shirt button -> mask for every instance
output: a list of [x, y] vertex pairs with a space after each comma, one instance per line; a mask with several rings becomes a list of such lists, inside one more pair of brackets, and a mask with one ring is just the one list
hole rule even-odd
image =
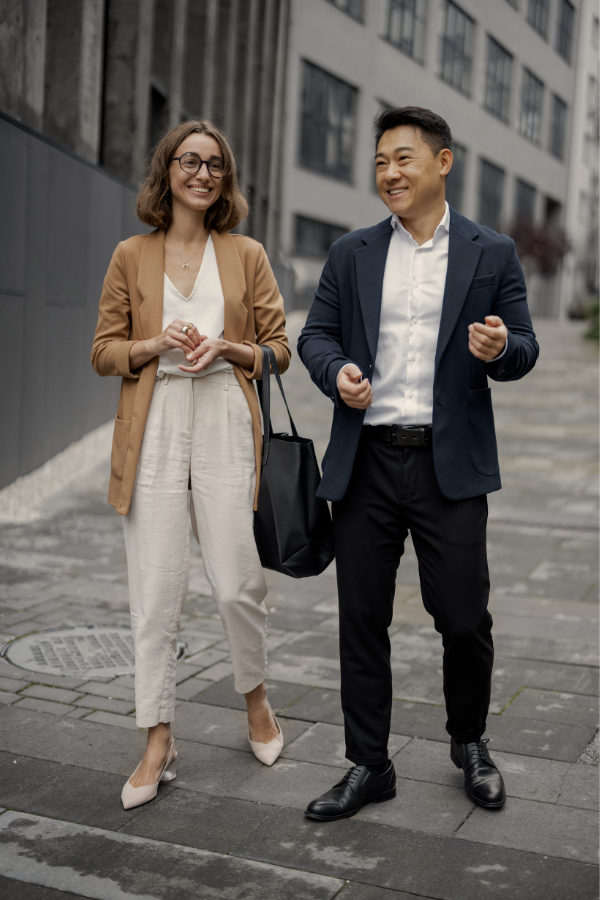
[[415, 358], [414, 356], [409, 359], [414, 362], [415, 360], [416, 362], [416, 356]]
[[418, 324], [418, 322], [417, 318], [413, 318], [412, 320], [412, 324]]

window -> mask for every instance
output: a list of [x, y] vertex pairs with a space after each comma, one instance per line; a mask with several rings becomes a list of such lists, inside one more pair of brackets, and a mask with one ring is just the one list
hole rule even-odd
[[567, 0], [559, 0], [558, 24], [556, 42], [556, 50], [567, 62], [571, 61], [572, 40], [574, 20], [574, 6]]
[[484, 105], [487, 110], [504, 121], [508, 121], [510, 99], [512, 66], [513, 56], [507, 51], [492, 37], [488, 35], [488, 50], [485, 97]]
[[470, 91], [473, 49], [474, 29], [474, 21], [455, 4], [450, 0], [445, 0], [444, 30], [441, 40], [441, 78], [456, 89], [468, 95]]
[[344, 227], [327, 223], [298, 215], [295, 218], [295, 249], [298, 254], [323, 258], [327, 255], [332, 244], [350, 230]]
[[549, 0], [528, 0], [527, 21], [542, 37], [547, 38], [548, 18]]
[[591, 40], [592, 46], [596, 49], [598, 49], [600, 44], [600, 18], [596, 16], [593, 17], [592, 25]]
[[515, 218], [518, 220], [533, 221], [535, 213], [536, 188], [523, 180], [517, 178], [516, 185], [515, 212]]
[[425, 29], [426, 0], [389, 0], [387, 27], [387, 37], [390, 42], [404, 53], [418, 61], [423, 61], [423, 52]]
[[528, 70], [524, 68], [523, 73], [522, 100], [520, 127], [520, 131], [523, 136], [534, 143], [539, 143], [541, 130], [541, 122], [544, 86], [542, 81]]
[[480, 163], [479, 206], [478, 220], [480, 224], [499, 232], [500, 227], [505, 173], [504, 170], [481, 158]]
[[564, 150], [566, 127], [567, 104], [556, 95], [552, 95], [552, 112], [549, 151], [559, 159], [564, 159]]
[[304, 166], [346, 181], [351, 181], [354, 142], [356, 126], [357, 89], [320, 68], [305, 61], [303, 76], [302, 118], [300, 160]]
[[445, 193], [448, 204], [458, 212], [462, 212], [463, 202], [467, 152], [467, 148], [453, 141], [453, 165], [446, 179]]
[[519, 7], [519, 5], [518, 0], [507, 0], [507, 1], [514, 9], [518, 9]]
[[363, 21], [363, 0], [326, 0], [328, 2], [358, 21]]

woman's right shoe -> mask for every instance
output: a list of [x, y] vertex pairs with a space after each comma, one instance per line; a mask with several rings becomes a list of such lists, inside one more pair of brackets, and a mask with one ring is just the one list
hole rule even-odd
[[272, 715], [279, 730], [279, 734], [272, 740], [268, 743], [257, 742], [250, 739], [250, 734], [247, 734], [252, 751], [259, 761], [268, 766], [272, 766], [280, 755], [283, 749], [283, 737], [280, 725], [275, 716]]
[[[176, 777], [175, 764], [177, 753], [175, 748], [172, 736], [166, 762], [158, 781], [154, 784], [145, 785], [135, 788], [129, 779], [123, 788], [121, 798], [124, 809], [133, 808], [144, 804], [155, 798], [157, 794], [159, 784], [171, 781]], [[141, 765], [141, 761], [138, 766], [131, 777], [133, 777]]]

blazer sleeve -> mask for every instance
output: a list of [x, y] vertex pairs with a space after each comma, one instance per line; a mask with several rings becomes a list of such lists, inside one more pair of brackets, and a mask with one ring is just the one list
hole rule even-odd
[[492, 310], [492, 314], [499, 316], [503, 321], [509, 332], [506, 353], [486, 364], [486, 374], [494, 381], [511, 381], [521, 379], [535, 366], [539, 353], [539, 348], [534, 331], [527, 303], [527, 290], [523, 272], [513, 241], [511, 240], [497, 293]]
[[343, 366], [354, 361], [345, 354], [342, 345], [342, 333], [339, 289], [334, 255], [335, 245], [331, 250], [321, 276], [314, 300], [298, 341], [298, 353], [311, 378], [318, 388], [338, 406], [342, 403], [337, 386], [337, 375]]
[[99, 307], [98, 320], [91, 353], [91, 365], [100, 376], [112, 375], [135, 379], [140, 377], [141, 369], [131, 372], [129, 358], [130, 347], [136, 342], [130, 340], [131, 330], [131, 309], [126, 274], [125, 257], [122, 243], [119, 243], [113, 255], [104, 282]]
[[291, 357], [291, 352], [285, 328], [286, 323], [283, 300], [264, 248], [260, 246], [255, 273], [253, 302], [256, 337], [255, 343], [244, 339], [242, 343], [254, 349], [254, 366], [252, 370], [240, 367], [247, 379], [262, 380], [263, 356], [260, 345], [267, 344], [273, 349], [280, 374], [288, 369]]

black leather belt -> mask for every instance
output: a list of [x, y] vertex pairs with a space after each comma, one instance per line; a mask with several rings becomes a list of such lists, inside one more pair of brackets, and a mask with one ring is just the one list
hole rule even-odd
[[389, 425], [367, 426], [363, 426], [363, 433], [367, 439], [384, 441], [395, 446], [410, 447], [430, 447], [432, 443], [432, 426], [413, 426]]

